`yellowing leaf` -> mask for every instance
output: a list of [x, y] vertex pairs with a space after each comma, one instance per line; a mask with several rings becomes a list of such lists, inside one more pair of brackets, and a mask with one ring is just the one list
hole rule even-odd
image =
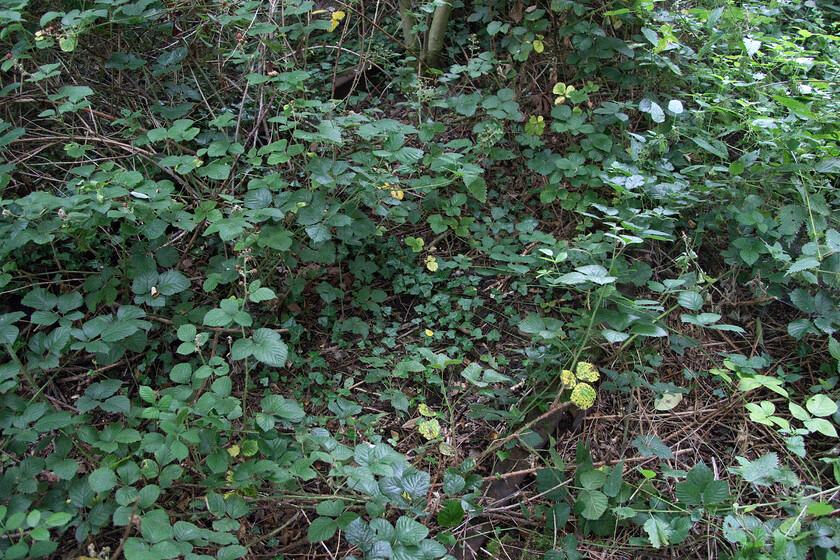
[[232, 446], [227, 449], [227, 450], [231, 457], [237, 457], [240, 453], [240, 447], [237, 445], [232, 445]]
[[392, 197], [398, 200], [403, 200], [404, 196], [404, 192], [401, 190], [391, 190], [390, 193]]
[[655, 410], [662, 411], [671, 410], [679, 404], [683, 398], [683, 393], [677, 393], [665, 392], [656, 398], [654, 406]]
[[418, 412], [422, 415], [427, 417], [431, 417], [435, 416], [435, 413], [424, 403], [422, 403], [418, 405]]
[[346, 16], [345, 12], [341, 11], [337, 11], [333, 13], [332, 18], [334, 20], [340, 21], [341, 20]]
[[446, 456], [453, 457], [457, 455], [457, 450], [452, 446], [444, 442], [440, 442], [439, 446], [439, 450], [441, 454]]
[[579, 380], [583, 381], [594, 382], [599, 380], [599, 373], [597, 369], [594, 365], [587, 362], [578, 362], [576, 369], [576, 375]]
[[582, 409], [588, 409], [593, 405], [596, 397], [596, 393], [593, 387], [586, 383], [580, 383], [575, 386], [570, 397], [570, 401]]
[[418, 430], [422, 436], [429, 440], [437, 438], [440, 434], [440, 422], [435, 418], [423, 421], [418, 424]]
[[574, 387], [576, 383], [576, 380], [573, 372], [569, 370], [562, 370], [561, 375], [561, 381], [565, 389], [569, 389]]
[[424, 334], [429, 337], [435, 336], [433, 331], [429, 329], [425, 329]]
[[330, 22], [331, 26], [328, 32], [331, 32], [335, 30], [338, 26], [340, 22], [337, 20], [333, 19], [332, 18]]
[[434, 256], [428, 256], [426, 259], [426, 267], [429, 271], [433, 272], [437, 271], [439, 266]]
[[534, 50], [538, 53], [542, 53], [544, 50], [544, 45], [542, 41], [540, 40], [534, 40], [533, 43]]

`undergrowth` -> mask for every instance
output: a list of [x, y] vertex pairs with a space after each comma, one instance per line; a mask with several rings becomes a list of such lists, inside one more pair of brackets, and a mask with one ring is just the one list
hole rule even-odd
[[840, 239], [838, 228], [840, 13], [831, 2], [651, 2], [454, 3], [440, 68], [420, 68], [402, 43], [400, 9], [414, 11], [415, 33], [427, 32], [437, 4], [225, 0], [202, 3], [143, 0], [0, 1], [0, 344], [0, 558], [125, 558], [129, 560], [272, 558], [610, 557], [837, 558], [838, 418]]

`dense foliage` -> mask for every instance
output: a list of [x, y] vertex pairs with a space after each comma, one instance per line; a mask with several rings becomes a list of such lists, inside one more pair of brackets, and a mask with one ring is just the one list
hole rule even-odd
[[[840, 470], [837, 447], [840, 298], [840, 9], [830, 1], [586, 2], [551, 0], [529, 6], [514, 0], [443, 3], [189, 0], [0, 0], [0, 411], [0, 558], [85, 557], [137, 560], [314, 557], [422, 559], [518, 555], [550, 559], [636, 556], [666, 548], [683, 557], [837, 559]], [[415, 39], [427, 52], [418, 65]]]

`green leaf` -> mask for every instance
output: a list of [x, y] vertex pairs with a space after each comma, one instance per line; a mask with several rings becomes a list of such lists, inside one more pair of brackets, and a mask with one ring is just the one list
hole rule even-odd
[[88, 476], [88, 486], [95, 492], [108, 492], [117, 485], [117, 477], [112, 469], [104, 467], [95, 470]]
[[643, 529], [647, 532], [651, 544], [654, 548], [658, 549], [664, 545], [668, 545], [670, 542], [669, 540], [674, 532], [670, 525], [656, 517], [652, 517], [644, 523]]
[[307, 540], [312, 543], [321, 542], [327, 540], [333, 536], [337, 530], [338, 526], [335, 520], [329, 517], [318, 517], [311, 523], [307, 532]]
[[581, 514], [586, 519], [594, 521], [600, 519], [603, 514], [606, 510], [608, 506], [608, 497], [603, 493], [596, 490], [581, 490], [578, 496], [578, 502], [585, 506]]
[[669, 460], [675, 458], [669, 447], [664, 444], [661, 439], [655, 436], [650, 435], [648, 436], [640, 436], [634, 439], [632, 443], [639, 451], [643, 457], [657, 457], [661, 459]]
[[171, 296], [179, 293], [189, 288], [190, 284], [189, 280], [182, 273], [173, 270], [169, 270], [160, 275], [157, 284], [157, 289], [162, 295]]
[[395, 527], [395, 536], [397, 541], [406, 546], [417, 545], [428, 535], [429, 529], [420, 523], [406, 516], [402, 516], [397, 521]]
[[319, 124], [318, 128], [320, 137], [332, 143], [341, 144], [342, 140], [341, 132], [334, 122], [328, 120], [322, 120]]
[[623, 459], [611, 468], [602, 490], [607, 496], [612, 497], [617, 496], [622, 486], [622, 482], [624, 461]]
[[252, 302], [257, 303], [271, 300], [276, 298], [274, 291], [269, 288], [265, 287], [260, 287], [249, 295], [249, 300]]
[[816, 431], [821, 433], [826, 436], [836, 438], [838, 435], [833, 424], [824, 418], [815, 418], [804, 422], [805, 427], [812, 431]]
[[244, 546], [235, 543], [234, 545], [226, 546], [222, 548], [217, 552], [216, 557], [217, 560], [236, 560], [245, 557], [248, 553], [248, 549]]
[[570, 506], [564, 502], [552, 506], [547, 515], [546, 524], [546, 530], [551, 533], [562, 530], [565, 526], [571, 511]]
[[446, 501], [443, 507], [439, 511], [437, 517], [438, 524], [443, 527], [453, 527], [459, 525], [463, 520], [465, 515], [463, 509], [459, 500], [453, 500], [455, 499]]
[[806, 409], [813, 415], [819, 417], [824, 417], [832, 415], [839, 409], [835, 402], [822, 393], [811, 396], [806, 403]]
[[702, 137], [697, 136], [697, 137], [690, 138], [699, 146], [708, 152], [725, 159], [729, 158], [728, 150], [724, 144], [718, 140], [714, 139], [708, 140]]
[[730, 493], [728, 482], [724, 480], [712, 480], [702, 493], [702, 498], [704, 503], [710, 505], [715, 505], [723, 503], [731, 496]]
[[779, 475], [779, 463], [777, 453], [768, 453], [753, 461], [747, 461], [743, 468], [738, 469], [743, 479], [748, 482], [757, 482], [763, 479], [771, 480], [775, 478]]
[[73, 516], [71, 514], [64, 512], [56, 512], [49, 516], [45, 521], [46, 527], [57, 527], [62, 526], [68, 523], [72, 520]]
[[678, 297], [678, 303], [683, 307], [692, 311], [699, 311], [703, 305], [703, 296], [694, 291], [686, 290], [681, 292]]
[[600, 470], [590, 470], [581, 473], [579, 478], [581, 487], [587, 490], [596, 490], [602, 488], [606, 480], [606, 473]]
[[203, 325], [213, 327], [228, 327], [233, 321], [233, 317], [225, 312], [223, 309], [210, 309], [205, 315], [203, 319]]
[[153, 404], [156, 402], [157, 398], [153, 389], [150, 387], [143, 385], [141, 385], [138, 390], [138, 393], [141, 399], [148, 403]]
[[288, 350], [286, 344], [282, 342], [278, 333], [270, 329], [264, 328], [260, 328], [255, 331], [253, 335], [253, 341], [254, 343], [252, 353], [256, 359], [270, 366], [277, 367], [282, 367], [286, 362], [288, 355]]
[[319, 515], [324, 516], [333, 517], [333, 518], [337, 517], [343, 513], [345, 506], [344, 502], [341, 500], [328, 500], [318, 504], [316, 507], [316, 511]]
[[565, 498], [567, 491], [564, 485], [566, 481], [566, 477], [563, 470], [554, 468], [539, 469], [536, 474], [536, 479], [537, 489], [539, 493], [544, 494], [545, 498], [554, 501], [559, 501]]
[[168, 515], [164, 510], [156, 509], [141, 516], [141, 521], [140, 525], [141, 533], [144, 539], [151, 543], [157, 543], [165, 540], [173, 536], [173, 530], [170, 524]]

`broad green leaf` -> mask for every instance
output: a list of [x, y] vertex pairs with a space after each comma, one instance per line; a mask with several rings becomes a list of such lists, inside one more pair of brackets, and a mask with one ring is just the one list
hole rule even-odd
[[104, 467], [95, 470], [88, 476], [88, 486], [95, 492], [107, 492], [114, 488], [117, 484], [117, 477], [112, 469]]
[[57, 512], [50, 515], [45, 521], [46, 527], [57, 527], [62, 526], [66, 524], [71, 521], [73, 517], [71, 514], [64, 512]]
[[307, 540], [312, 543], [321, 542], [327, 540], [333, 536], [337, 530], [338, 527], [334, 519], [327, 517], [318, 517], [312, 521], [307, 532]]
[[806, 403], [807, 410], [813, 415], [819, 417], [823, 417], [830, 416], [839, 410], [836, 403], [824, 394], [819, 393], [810, 397]]
[[581, 487], [588, 490], [596, 490], [601, 488], [606, 481], [606, 473], [600, 470], [590, 470], [580, 474], [579, 478]]
[[150, 543], [158, 543], [173, 536], [173, 530], [170, 523], [168, 514], [164, 510], [156, 509], [141, 516], [141, 520], [140, 527], [142, 536]]
[[563, 471], [555, 468], [545, 468], [537, 471], [536, 476], [537, 489], [540, 494], [544, 494], [544, 498], [554, 501], [558, 501], [564, 499], [567, 494], [565, 486], [567, 481]]
[[812, 431], [816, 431], [821, 433], [826, 436], [836, 438], [838, 435], [833, 424], [824, 418], [814, 418], [804, 422], [805, 427]]
[[465, 515], [460, 500], [456, 500], [452, 499], [445, 502], [442, 508], [438, 511], [437, 518], [438, 524], [443, 527], [453, 527], [459, 525], [463, 520]]
[[688, 290], [683, 290], [678, 297], [678, 303], [683, 307], [692, 311], [699, 311], [702, 307], [704, 302], [702, 295], [696, 292]]
[[429, 534], [429, 529], [420, 523], [406, 516], [402, 516], [397, 521], [395, 525], [395, 536], [397, 541], [402, 544], [408, 546], [419, 544]]
[[279, 335], [276, 331], [265, 328], [260, 328], [255, 331], [253, 335], [253, 345], [252, 352], [254, 357], [258, 360], [270, 366], [277, 367], [281, 367], [285, 364], [288, 354], [288, 350], [286, 344], [282, 342]]
[[592, 520], [599, 520], [606, 510], [608, 506], [608, 497], [603, 493], [596, 490], [581, 490], [578, 496], [578, 501], [585, 506], [581, 514], [585, 519]]
[[162, 295], [171, 296], [179, 293], [189, 288], [190, 284], [189, 280], [180, 272], [172, 270], [169, 270], [160, 275], [157, 284], [157, 289]]
[[661, 548], [662, 546], [670, 544], [669, 540], [673, 534], [673, 530], [669, 524], [661, 520], [657, 517], [652, 517], [644, 523], [644, 529], [648, 534], [649, 540], [652, 546], [657, 549]]

